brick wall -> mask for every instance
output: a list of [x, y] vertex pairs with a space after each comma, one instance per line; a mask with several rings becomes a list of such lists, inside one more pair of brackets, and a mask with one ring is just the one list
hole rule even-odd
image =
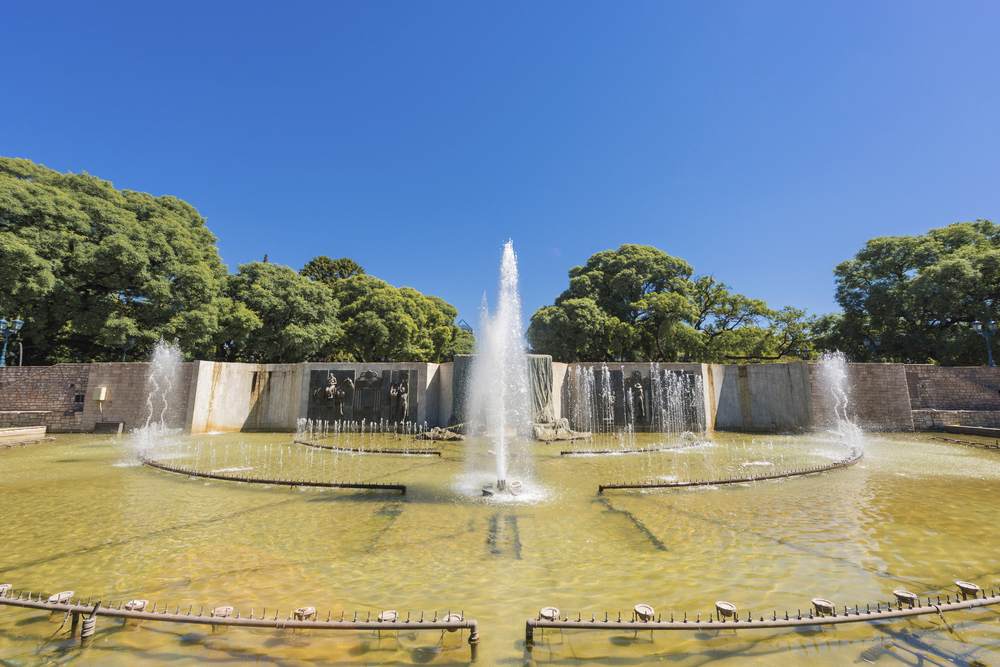
[[[109, 421], [123, 421], [126, 432], [144, 425], [149, 414], [147, 380], [150, 363], [115, 362], [88, 364], [88, 387], [107, 387], [107, 395], [103, 405], [93, 399], [92, 390], [86, 397], [82, 414], [83, 429], [92, 431], [95, 423], [102, 420]], [[169, 400], [170, 410], [166, 417], [167, 425], [173, 428], [183, 428], [186, 416], [193, 363], [181, 363], [178, 376], [172, 380], [173, 388]], [[157, 421], [164, 406], [160, 403], [151, 407]]]
[[86, 395], [88, 377], [87, 364], [58, 364], [50, 367], [8, 367], [0, 368], [0, 411], [46, 411], [79, 412], [84, 407], [77, 397]]
[[990, 387], [1000, 386], [1000, 369], [981, 367], [942, 367], [931, 365], [907, 365], [906, 370], [906, 378], [912, 406], [914, 410], [932, 409], [941, 410], [1000, 410], [1000, 393]]
[[[68, 413], [64, 411], [0, 411], [0, 428], [28, 426], [47, 426], [50, 433], [56, 433], [79, 432], [84, 431], [81, 412]], [[86, 431], [92, 430], [92, 424]]]
[[[882, 364], [850, 363], [846, 365], [847, 415], [867, 430], [913, 431], [913, 420], [905, 376], [906, 365], [900, 364]], [[829, 427], [834, 421], [836, 400], [819, 363], [810, 363], [810, 381], [813, 400], [814, 423], [820, 427]]]
[[933, 430], [948, 425], [987, 427], [1000, 427], [1000, 410], [944, 410], [924, 409], [913, 411], [914, 427], [918, 430]]
[[[48, 426], [50, 432], [91, 432], [97, 421], [124, 421], [126, 431], [144, 425], [148, 412], [146, 379], [149, 363], [122, 363], [60, 364], [49, 367], [7, 367], [0, 369], [0, 426]], [[183, 363], [174, 379], [167, 422], [170, 427], [180, 428], [184, 426], [191, 381], [192, 363]], [[93, 388], [102, 386], [107, 388], [107, 397], [103, 404], [93, 400]], [[158, 419], [163, 405], [154, 405], [153, 409]]]

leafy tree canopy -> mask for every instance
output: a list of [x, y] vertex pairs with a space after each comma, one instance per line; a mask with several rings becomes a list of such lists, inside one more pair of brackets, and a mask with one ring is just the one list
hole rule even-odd
[[455, 308], [438, 297], [426, 296], [409, 287], [396, 288], [374, 277], [360, 274], [333, 282], [332, 293], [343, 305], [340, 312], [344, 335], [335, 357], [345, 360], [368, 361], [422, 361], [437, 362], [450, 361], [454, 354], [467, 353], [472, 343], [471, 336], [461, 331], [454, 323], [457, 313]]
[[332, 285], [334, 281], [350, 277], [354, 275], [365, 275], [364, 269], [352, 259], [346, 257], [335, 260], [323, 255], [311, 259], [300, 271], [300, 274], [312, 280]]
[[808, 349], [812, 326], [803, 311], [789, 308], [774, 312], [762, 301], [729, 292], [728, 286], [707, 275], [692, 279], [693, 269], [685, 262], [650, 246], [624, 245], [617, 250], [594, 254], [585, 266], [570, 269], [570, 288], [557, 298], [554, 305], [541, 308], [533, 316], [526, 336], [534, 351], [553, 355], [556, 360], [568, 362], [626, 360], [723, 362], [729, 360], [778, 360]]
[[238, 272], [227, 279], [226, 294], [233, 304], [241, 304], [247, 312], [235, 306], [227, 314], [234, 322], [220, 343], [219, 356], [234, 361], [250, 361], [260, 363], [292, 363], [308, 361], [324, 356], [340, 336], [340, 324], [337, 318], [337, 303], [326, 284], [311, 281], [288, 267], [268, 263], [255, 262], [238, 266]]
[[195, 208], [178, 199], [115, 189], [110, 183], [85, 174], [62, 174], [22, 159], [0, 158], [0, 278], [5, 288], [0, 292], [0, 312], [21, 317], [26, 322], [21, 334], [27, 364], [114, 359], [121, 353], [114, 349], [131, 336], [137, 338], [139, 350], [150, 347], [160, 338], [177, 339], [190, 354], [211, 354], [219, 317], [218, 288], [226, 273], [215, 246], [216, 240]]
[[866, 338], [881, 341], [880, 359], [921, 363], [933, 362], [948, 365], [973, 365], [986, 363], [985, 342], [967, 325], [975, 320], [988, 321], [997, 319], [1000, 306], [1000, 227], [987, 219], [973, 222], [957, 223], [916, 236], [879, 237], [869, 240], [853, 259], [839, 264], [834, 271], [837, 282], [836, 297], [843, 310], [842, 316], [825, 320], [825, 341], [859, 360], [872, 358], [861, 342]]

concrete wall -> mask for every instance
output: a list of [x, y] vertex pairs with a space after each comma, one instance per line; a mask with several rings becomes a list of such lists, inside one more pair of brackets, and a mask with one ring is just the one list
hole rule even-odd
[[566, 414], [563, 414], [563, 397], [564, 387], [570, 367], [570, 364], [558, 362], [552, 362], [553, 385], [552, 389], [553, 409], [553, 413], [554, 419], [568, 418]]
[[453, 387], [454, 373], [454, 362], [448, 362], [438, 365], [438, 378], [437, 382], [438, 388], [438, 407], [437, 426], [447, 426], [453, 413], [454, 403]]
[[747, 365], [713, 365], [711, 369], [712, 387], [711, 395], [716, 405], [714, 427], [720, 430], [755, 431], [785, 431], [811, 427], [814, 423], [812, 393], [809, 377], [809, 365], [805, 362]]
[[299, 402], [302, 383], [303, 364], [253, 364], [198, 361], [194, 363], [185, 427], [193, 433], [202, 433], [219, 431], [294, 430], [299, 413]]
[[[182, 364], [174, 381], [172, 426], [185, 426], [193, 432], [255, 430], [294, 430], [297, 419], [308, 414], [310, 378], [313, 371], [344, 370], [372, 370], [381, 375], [390, 370], [415, 370], [417, 381], [410, 386], [412, 419], [430, 426], [446, 425], [454, 410], [454, 364], [241, 364], [195, 362]], [[847, 364], [850, 416], [872, 431], [926, 429], [942, 425], [1000, 426], [1000, 368], [946, 368], [929, 365], [874, 364]], [[50, 367], [0, 367], [0, 426], [47, 426], [50, 432], [91, 431], [100, 419], [125, 422], [126, 431], [143, 425], [148, 415], [146, 378], [148, 363], [62, 364]], [[659, 364], [660, 370], [685, 371], [702, 377], [706, 428], [748, 431], [778, 431], [829, 425], [834, 417], [830, 392], [823, 384], [821, 364], [800, 362], [787, 364], [733, 365]], [[553, 405], [556, 418], [568, 418], [572, 413], [574, 370], [601, 364], [553, 364]], [[651, 370], [648, 362], [608, 365], [628, 378], [636, 369], [647, 379]], [[101, 404], [93, 400], [93, 388], [107, 386], [107, 399]], [[153, 406], [158, 419], [161, 406]]]

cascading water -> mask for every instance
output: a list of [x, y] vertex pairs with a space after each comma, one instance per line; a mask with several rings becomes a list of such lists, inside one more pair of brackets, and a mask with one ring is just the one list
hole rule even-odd
[[145, 419], [143, 426], [135, 429], [131, 433], [132, 448], [137, 457], [156, 458], [165, 446], [172, 435], [179, 432], [183, 426], [183, 415], [179, 414], [178, 393], [184, 390], [180, 381], [180, 372], [183, 356], [177, 343], [167, 343], [161, 339], [155, 346], [150, 359], [145, 386], [146, 402], [144, 413]]
[[838, 441], [848, 446], [854, 451], [860, 453], [863, 448], [864, 433], [851, 417], [849, 413], [849, 397], [848, 362], [843, 352], [823, 352], [819, 369], [821, 384], [828, 395], [829, 424]]
[[478, 353], [473, 363], [469, 400], [472, 433], [487, 435], [492, 446], [495, 463], [494, 479], [500, 483], [515, 478], [522, 480], [531, 475], [530, 460], [521, 449], [526, 446], [525, 436], [531, 428], [531, 414], [526, 353], [524, 347], [519, 294], [517, 263], [511, 240], [504, 245], [501, 268], [500, 287], [496, 313], [491, 316], [484, 302], [479, 324]]

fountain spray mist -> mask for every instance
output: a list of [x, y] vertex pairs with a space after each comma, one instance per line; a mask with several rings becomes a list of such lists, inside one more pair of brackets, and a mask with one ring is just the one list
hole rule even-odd
[[180, 372], [183, 355], [177, 343], [167, 343], [161, 339], [155, 346], [150, 358], [145, 385], [146, 399], [143, 426], [133, 430], [131, 435], [132, 449], [136, 455], [146, 457], [156, 457], [168, 438], [183, 428], [184, 415], [180, 414], [179, 393], [183, 391]]
[[518, 282], [517, 261], [511, 240], [504, 245], [501, 269], [499, 296], [495, 315], [490, 315], [484, 302], [479, 323], [478, 352], [473, 364], [470, 403], [474, 433], [486, 433], [492, 439], [496, 461], [496, 480], [507, 480], [509, 474], [521, 476], [529, 474], [530, 470], [523, 469], [529, 457], [517, 456], [518, 434], [525, 435], [531, 427], [531, 416], [526, 353], [524, 349]]
[[824, 352], [821, 358], [820, 373], [821, 383], [828, 393], [831, 402], [830, 407], [833, 414], [831, 426], [838, 440], [858, 451], [863, 450], [864, 438], [863, 429], [849, 416], [849, 390], [847, 358], [842, 351]]

